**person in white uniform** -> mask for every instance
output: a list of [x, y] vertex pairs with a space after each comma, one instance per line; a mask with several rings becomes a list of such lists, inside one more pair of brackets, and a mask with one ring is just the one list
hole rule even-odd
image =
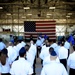
[[51, 54], [51, 59], [50, 57], [51, 61], [49, 64], [47, 64], [42, 68], [41, 75], [68, 75], [68, 74], [64, 66], [62, 66], [64, 65], [59, 62], [56, 62], [56, 55], [55, 51], [52, 51]]
[[48, 56], [49, 54], [49, 48], [50, 46], [49, 39], [47, 39], [46, 38], [45, 43], [42, 47], [41, 52], [39, 56], [41, 59], [41, 64], [43, 64], [43, 62], [44, 58]]
[[58, 51], [58, 56], [60, 60], [60, 61], [65, 67], [67, 70], [67, 63], [68, 51], [64, 46], [64, 41], [63, 43], [62, 41], [61, 46]]
[[57, 54], [58, 57], [58, 51], [59, 53], [58, 49], [59, 50], [61, 46], [60, 47], [61, 43], [59, 40], [58, 43], [55, 49], [54, 50]]
[[[51, 61], [51, 55], [47, 56], [43, 61], [43, 66], [50, 63]], [[54, 52], [54, 48], [50, 47], [49, 50], [49, 52], [50, 54], [53, 50]], [[56, 60], [54, 61], [59, 62], [61, 61], [59, 59], [58, 56], [56, 56]]]
[[0, 51], [4, 49], [5, 47], [6, 49], [6, 46], [0, 37]]
[[74, 50], [73, 53], [70, 54], [68, 59], [67, 62], [68, 67], [69, 65], [70, 70], [69, 71], [69, 75], [75, 75], [75, 44], [73, 47]]
[[34, 59], [35, 61], [35, 57], [34, 54], [30, 51], [28, 50], [30, 50], [30, 46], [27, 44], [25, 45], [26, 53], [26, 59], [29, 63], [30, 62], [31, 65], [34, 71], [35, 74], [35, 66], [34, 63], [35, 65]]
[[34, 58], [35, 57], [37, 52], [36, 47], [36, 45], [35, 45], [33, 40], [30, 41], [30, 46], [29, 51], [32, 55], [33, 53]]
[[3, 75], [10, 75], [10, 66], [11, 64], [9, 58], [7, 57], [7, 53], [8, 53], [7, 49], [4, 48], [1, 52], [0, 59], [0, 74]]
[[42, 44], [41, 37], [38, 37], [36, 42], [37, 52], [37, 57], [39, 57], [39, 54], [41, 51]]
[[44, 59], [44, 58], [48, 56], [49, 54], [50, 56], [49, 51], [50, 45], [49, 40], [46, 40], [46, 46], [42, 48], [41, 52], [39, 56], [43, 61]]
[[30, 47], [29, 52], [32, 53], [33, 57], [34, 55], [34, 61], [33, 65], [34, 75], [35, 75], [35, 70], [36, 64], [35, 66], [36, 62], [36, 54], [37, 52], [36, 47], [36, 43], [35, 45], [33, 40], [31, 40], [30, 43]]
[[30, 63], [26, 60], [25, 61], [26, 51], [24, 47], [22, 47], [19, 52], [19, 57], [20, 55], [19, 60], [13, 62], [13, 63], [10, 70], [10, 74], [13, 75], [32, 75], [33, 74], [33, 70]]
[[67, 37], [66, 40], [64, 44], [64, 46], [68, 51], [68, 57], [70, 53], [70, 48], [71, 46], [69, 42], [67, 41], [68, 39]]
[[13, 48], [14, 46], [15, 45], [11, 42], [9, 42], [9, 46], [7, 48], [8, 52], [8, 56], [11, 61], [12, 64], [13, 62], [17, 57], [17, 51]]

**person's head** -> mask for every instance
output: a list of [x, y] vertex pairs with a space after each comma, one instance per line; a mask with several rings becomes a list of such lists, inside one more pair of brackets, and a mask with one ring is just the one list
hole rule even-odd
[[30, 45], [26, 44], [25, 46], [25, 50], [28, 51], [30, 47]]
[[2, 42], [2, 38], [0, 38], [0, 42]]
[[53, 47], [50, 47], [49, 50], [50, 55], [53, 56], [57, 56], [56, 52], [55, 52]]
[[9, 41], [8, 46], [13, 46], [14, 45], [11, 41], [10, 43]]
[[49, 48], [49, 51], [50, 55], [53, 50], [54, 52], [54, 48], [52, 47]]
[[73, 45], [73, 49], [75, 52], [75, 45]]
[[6, 48], [5, 47], [2, 51], [1, 49], [0, 60], [2, 65], [5, 65], [6, 64], [6, 60], [8, 52]]
[[26, 53], [26, 51], [24, 47], [22, 47], [19, 52], [19, 56], [21, 57], [25, 57]]
[[58, 45], [61, 45], [62, 42], [60, 41], [58, 41]]
[[7, 58], [8, 52], [6, 48], [5, 48], [1, 50], [1, 55], [5, 55]]
[[52, 56], [57, 56], [56, 52], [54, 50], [50, 53], [51, 55]]
[[30, 44], [34, 44], [34, 41], [32, 40], [31, 39]]
[[46, 46], [49, 47], [50, 45], [49, 40], [46, 39], [45, 42]]
[[61, 42], [61, 46], [64, 46], [64, 42]]
[[52, 39], [48, 40], [50, 41], [50, 45], [53, 45], [51, 44], [56, 43], [56, 40]]

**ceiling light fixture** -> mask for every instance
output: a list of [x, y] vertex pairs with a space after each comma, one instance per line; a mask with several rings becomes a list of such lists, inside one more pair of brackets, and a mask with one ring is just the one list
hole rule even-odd
[[67, 15], [66, 17], [68, 18], [71, 17]]
[[6, 15], [11, 15], [11, 13], [7, 13]]
[[55, 7], [49, 7], [49, 9], [55, 9]]
[[53, 15], [51, 14], [47, 14], [47, 16]]
[[22, 19], [26, 18], [26, 16], [22, 16]]
[[29, 15], [33, 15], [31, 14], [26, 14]]
[[0, 9], [3, 9], [3, 7], [0, 7]]
[[30, 7], [24, 7], [24, 9], [30, 9]]
[[72, 15], [72, 13], [68, 13], [68, 15]]

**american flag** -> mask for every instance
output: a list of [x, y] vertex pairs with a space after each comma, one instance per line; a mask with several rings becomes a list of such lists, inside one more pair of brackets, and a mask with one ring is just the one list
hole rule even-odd
[[29, 35], [33, 35], [33, 36], [35, 39], [38, 35], [39, 34], [41, 33], [43, 37], [45, 34], [51, 39], [56, 39], [56, 21], [52, 20], [54, 21], [25, 21], [24, 24], [25, 37], [28, 38], [31, 36]]

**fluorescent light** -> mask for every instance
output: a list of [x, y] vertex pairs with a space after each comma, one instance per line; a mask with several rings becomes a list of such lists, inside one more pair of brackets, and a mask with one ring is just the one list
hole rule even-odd
[[3, 7], [0, 7], [0, 9], [3, 9]]
[[22, 16], [23, 19], [27, 17], [26, 16]]
[[33, 15], [31, 14], [26, 14], [29, 15]]
[[30, 7], [24, 7], [24, 9], [30, 9]]
[[71, 17], [67, 15], [66, 17], [68, 18]]
[[47, 14], [47, 16], [53, 15], [51, 14]]
[[7, 13], [6, 15], [11, 15], [11, 13]]
[[55, 9], [55, 7], [49, 7], [49, 9]]
[[72, 13], [68, 13], [68, 15], [72, 15]]
[[17, 22], [19, 20], [15, 19], [14, 18], [14, 22]]

